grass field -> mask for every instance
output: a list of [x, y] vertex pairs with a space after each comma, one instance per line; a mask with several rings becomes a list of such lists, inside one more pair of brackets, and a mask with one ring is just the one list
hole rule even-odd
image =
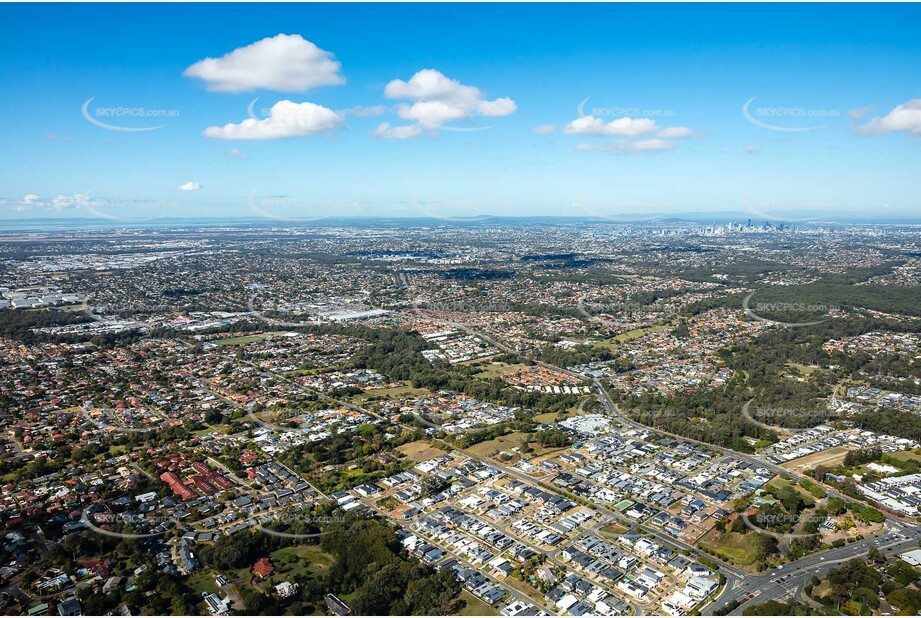
[[527, 367], [527, 365], [518, 363], [514, 364], [510, 364], [501, 362], [488, 362], [481, 365], [478, 364], [474, 366], [482, 370], [474, 377], [488, 379], [495, 378], [514, 373]]
[[199, 430], [192, 432], [192, 435], [197, 436], [201, 436], [211, 434], [216, 434], [225, 435], [230, 427], [225, 425], [215, 425], [211, 426], [207, 426]]
[[820, 369], [818, 366], [810, 366], [792, 362], [787, 362], [786, 366], [794, 369], [803, 375], [808, 376]]
[[[534, 416], [534, 421], [540, 423], [553, 423], [559, 415], [558, 413], [548, 412], [549, 413], [544, 413]], [[564, 418], [570, 418], [576, 416], [588, 414], [586, 411], [575, 408], [571, 408], [564, 413]]]
[[208, 569], [191, 574], [188, 579], [188, 584], [197, 594], [205, 591], [211, 593], [218, 593], [220, 589], [215, 582], [215, 574], [212, 570]]
[[912, 451], [896, 451], [898, 452], [889, 453], [889, 456], [894, 459], [901, 462], [913, 461], [917, 462], [921, 462], [921, 456], [918, 452]]
[[416, 463], [422, 462], [447, 453], [443, 450], [433, 447], [427, 442], [422, 439], [417, 441], [408, 443], [396, 448], [397, 450]]
[[480, 457], [491, 457], [502, 451], [512, 452], [515, 447], [521, 448], [523, 438], [527, 435], [520, 432], [515, 432], [502, 436], [495, 439], [481, 442], [470, 447], [469, 451]]
[[340, 370], [343, 367], [335, 365], [330, 366], [316, 367], [298, 369], [286, 372], [282, 375], [289, 378], [308, 375], [315, 375], [323, 373], [331, 372]]
[[659, 332], [668, 328], [671, 324], [661, 324], [658, 325], [636, 329], [623, 333], [609, 339], [601, 341], [595, 344], [596, 347], [603, 347], [611, 349], [617, 348], [617, 344], [625, 343], [644, 336], [648, 334]]
[[249, 567], [242, 567], [242, 568], [230, 570], [222, 573], [229, 581], [231, 581], [238, 591], [242, 591], [248, 588], [254, 587], [251, 583], [253, 580], [253, 575], [251, 572]]
[[619, 524], [611, 524], [600, 529], [602, 535], [608, 538], [616, 538], [621, 535], [628, 531], [627, 527], [623, 526]]
[[504, 583], [509, 586], [519, 591], [528, 597], [535, 597], [540, 598], [540, 592], [529, 584], [514, 577], [511, 576], [504, 579]]
[[845, 455], [849, 449], [845, 447], [835, 447], [835, 448], [809, 455], [786, 462], [780, 465], [786, 469], [801, 472], [807, 469], [814, 468], [818, 465], [824, 465], [830, 467], [834, 467], [843, 461]]
[[755, 562], [757, 555], [751, 544], [755, 536], [754, 534], [743, 535], [738, 533], [723, 533], [714, 528], [701, 538], [698, 544], [703, 548], [715, 554], [729, 557], [732, 562], [740, 566], [748, 566]]
[[314, 574], [321, 572], [329, 568], [334, 558], [325, 552], [318, 545], [300, 545], [302, 546], [286, 547], [271, 553], [272, 562], [276, 567], [276, 574], [288, 577], [294, 577], [307, 572]]
[[500, 614], [493, 608], [464, 589], [461, 593], [458, 598], [467, 602], [465, 607], [459, 611], [458, 615], [463, 616], [496, 616]]
[[775, 495], [776, 495], [772, 489], [783, 489], [792, 487], [794, 489], [804, 497], [807, 502], [813, 502], [817, 499], [810, 492], [798, 484], [776, 475], [764, 488], [767, 491]]
[[[478, 457], [493, 457], [502, 451], [512, 453], [515, 448], [519, 448], [523, 445], [523, 440], [528, 434], [520, 432], [514, 432], [492, 440], [481, 442], [466, 449]], [[518, 452], [524, 457], [528, 459], [540, 457], [564, 450], [559, 448], [538, 448], [534, 442], [534, 447], [532, 452], [526, 454]]]
[[383, 399], [404, 397], [411, 395], [431, 394], [429, 390], [422, 388], [415, 388], [408, 384], [397, 387], [377, 389], [368, 390], [355, 398], [363, 401], [376, 398], [383, 398]]
[[382, 511], [389, 512], [402, 505], [402, 503], [398, 500], [392, 496], [388, 496], [376, 502], [376, 507], [382, 510]]
[[273, 333], [261, 333], [258, 334], [240, 337], [230, 338], [217, 340], [213, 342], [215, 345], [222, 346], [229, 346], [238, 345], [255, 342], [263, 341], [271, 337]]

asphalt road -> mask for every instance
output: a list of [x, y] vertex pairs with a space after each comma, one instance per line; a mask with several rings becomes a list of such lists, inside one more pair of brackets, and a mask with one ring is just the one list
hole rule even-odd
[[882, 553], [899, 553], [918, 548], [921, 537], [921, 526], [899, 522], [888, 521], [881, 535], [815, 554], [788, 563], [765, 574], [749, 576], [732, 584], [702, 614], [724, 605], [732, 600], [745, 601], [730, 615], [741, 615], [745, 609], [772, 599], [778, 600], [796, 595], [812, 576], [822, 576], [830, 570], [854, 558], [865, 556], [871, 547], [877, 547]]

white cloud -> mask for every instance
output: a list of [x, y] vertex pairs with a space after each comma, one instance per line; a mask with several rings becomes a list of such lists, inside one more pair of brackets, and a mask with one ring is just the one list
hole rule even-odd
[[228, 92], [241, 92], [254, 90], [259, 88], [285, 92], [304, 92], [314, 87], [344, 84], [345, 80], [340, 73], [341, 64], [333, 58], [333, 54], [320, 48], [300, 35], [279, 34], [233, 50], [219, 58], [207, 58], [197, 62], [186, 69], [183, 75], [204, 80], [209, 90]]
[[30, 193], [25, 195], [20, 199], [3, 199], [1, 204], [10, 206], [15, 210], [21, 212], [31, 210], [37, 208], [44, 208], [59, 211], [88, 205], [90, 202], [89, 192], [84, 194], [62, 195], [58, 195], [49, 200], [41, 198], [39, 195]]
[[600, 152], [614, 150], [616, 146], [612, 143], [600, 144], [595, 144], [584, 143], [576, 145], [576, 149], [580, 151], [591, 152]]
[[661, 151], [674, 149], [675, 145], [671, 142], [656, 138], [651, 139], [641, 140], [628, 143], [626, 150], [634, 152], [651, 151]]
[[53, 210], [59, 211], [88, 205], [90, 201], [89, 192], [82, 194], [73, 194], [69, 196], [65, 195], [59, 195], [52, 199], [50, 206]]
[[421, 125], [417, 124], [403, 126], [399, 126], [391, 128], [389, 123], [383, 122], [374, 131], [375, 136], [385, 139], [406, 139], [416, 137], [422, 134], [423, 129]]
[[569, 123], [562, 131], [567, 134], [578, 135], [616, 135], [634, 137], [658, 130], [655, 120], [642, 118], [621, 117], [606, 123], [602, 119], [589, 115], [579, 118]]
[[225, 152], [229, 155], [238, 158], [245, 158], [245, 154], [241, 151], [239, 149], [233, 148]]
[[353, 116], [361, 118], [372, 117], [381, 115], [387, 112], [389, 108], [385, 105], [369, 106], [357, 105], [340, 111], [343, 116]]
[[698, 137], [702, 135], [700, 132], [696, 132], [686, 127], [670, 127], [664, 129], [657, 134], [658, 137], [663, 138], [669, 138], [673, 139], [678, 138], [685, 138]]
[[531, 133], [538, 135], [547, 134], [551, 134], [556, 131], [556, 127], [551, 124], [546, 124], [533, 128]]
[[22, 212], [30, 210], [35, 207], [48, 206], [38, 195], [29, 193], [21, 198], [0, 198], [0, 206], [8, 207], [17, 212]]
[[183, 192], [196, 191], [202, 188], [200, 184], [193, 181], [189, 181], [179, 186], [177, 190]]
[[896, 132], [905, 132], [917, 136], [921, 136], [921, 99], [914, 99], [905, 103], [899, 104], [885, 116], [874, 118], [866, 124], [859, 127], [857, 132], [863, 135], [875, 135]]
[[853, 122], [856, 122], [861, 120], [872, 112], [873, 108], [870, 106], [865, 106], [867, 107], [858, 108], [848, 111], [848, 115]]
[[385, 96], [392, 99], [410, 99], [412, 103], [399, 105], [397, 109], [400, 118], [416, 121], [421, 126], [415, 131], [413, 136], [421, 134], [423, 128], [436, 128], [447, 122], [465, 120], [475, 116], [490, 117], [499, 117], [511, 115], [517, 111], [517, 105], [512, 99], [505, 97], [487, 101], [483, 92], [477, 87], [465, 85], [447, 77], [435, 69], [425, 69], [417, 72], [407, 81], [396, 79], [387, 84], [384, 91]]
[[394, 79], [385, 86], [384, 93], [386, 97], [396, 99], [435, 100], [462, 102], [468, 104], [482, 99], [482, 94], [478, 88], [461, 84], [457, 81], [449, 78], [436, 69], [423, 69], [414, 74], [408, 82], [398, 79]]
[[204, 129], [203, 136], [220, 139], [275, 139], [315, 134], [336, 129], [342, 125], [342, 118], [332, 110], [309, 102], [297, 103], [287, 100], [282, 100], [273, 105], [266, 119], [248, 118], [237, 124], [228, 124], [221, 127], [214, 126]]
[[584, 143], [577, 146], [577, 150], [591, 152], [600, 152], [613, 151], [625, 153], [635, 153], [646, 152], [667, 151], [675, 148], [675, 144], [658, 138], [653, 138], [644, 140], [627, 141], [622, 140], [603, 144], [588, 144]]
[[398, 109], [398, 115], [404, 119], [415, 120], [426, 127], [436, 127], [448, 121], [462, 120], [468, 118], [468, 112], [462, 108], [440, 101], [420, 101], [410, 105], [401, 105]]
[[482, 101], [477, 105], [476, 112], [480, 115], [488, 117], [499, 117], [511, 115], [517, 111], [517, 104], [510, 98], [504, 97], [490, 101]]

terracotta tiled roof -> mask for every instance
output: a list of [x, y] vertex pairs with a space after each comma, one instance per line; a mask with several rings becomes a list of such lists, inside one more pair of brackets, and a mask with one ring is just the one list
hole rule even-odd
[[253, 572], [261, 578], [265, 579], [274, 572], [274, 567], [268, 557], [263, 557], [256, 562], [252, 568]]

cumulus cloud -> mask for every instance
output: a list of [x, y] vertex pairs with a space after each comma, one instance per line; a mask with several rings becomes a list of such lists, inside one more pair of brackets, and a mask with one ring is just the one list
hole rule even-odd
[[603, 152], [612, 151], [624, 153], [634, 153], [664, 151], [675, 149], [675, 144], [658, 138], [652, 138], [650, 139], [631, 141], [622, 140], [603, 144], [588, 144], [584, 143], [577, 146], [577, 150], [591, 152]]
[[396, 79], [387, 84], [384, 91], [385, 97], [393, 99], [408, 99], [413, 103], [401, 103], [396, 110], [400, 118], [415, 121], [420, 126], [410, 131], [408, 127], [396, 127], [393, 131], [403, 129], [402, 133], [411, 133], [419, 136], [424, 128], [438, 128], [447, 122], [465, 120], [475, 116], [488, 117], [499, 117], [511, 115], [517, 111], [517, 104], [511, 99], [506, 97], [488, 100], [479, 88], [462, 84], [456, 80], [451, 79], [435, 69], [422, 69], [415, 74], [407, 81]]
[[94, 216], [112, 217], [99, 210], [123, 209], [133, 211], [140, 207], [160, 207], [167, 204], [174, 205], [167, 202], [129, 198], [107, 197], [91, 197], [92, 189], [83, 193], [59, 194], [52, 198], [44, 198], [31, 193], [19, 198], [0, 198], [0, 206], [4, 207], [9, 206], [14, 210], [20, 212], [35, 210], [42, 210], [59, 212], [67, 210], [80, 208], [84, 209]]
[[663, 138], [671, 138], [669, 139], [698, 137], [702, 135], [701, 133], [692, 130], [686, 127], [670, 127], [664, 129], [657, 134], [658, 137]]
[[687, 127], [660, 127], [655, 120], [648, 118], [619, 117], [608, 122], [593, 115], [585, 115], [574, 120], [563, 128], [563, 134], [582, 136], [618, 136], [622, 139], [600, 144], [581, 143], [576, 148], [582, 151], [597, 151], [601, 152], [612, 151], [626, 153], [652, 152], [673, 150], [677, 144], [669, 140], [690, 138], [704, 135]]
[[332, 110], [310, 102], [297, 103], [287, 100], [281, 100], [270, 108], [268, 117], [262, 119], [248, 118], [237, 124], [227, 124], [222, 127], [215, 126], [206, 128], [203, 133], [204, 136], [219, 139], [276, 139], [316, 134], [337, 129], [342, 125], [342, 118]]
[[374, 131], [374, 136], [386, 139], [406, 139], [416, 137], [422, 134], [422, 126], [418, 124], [393, 127], [392, 129], [389, 123], [383, 122]]
[[89, 191], [85, 193], [77, 193], [70, 195], [58, 195], [52, 199], [50, 205], [51, 209], [58, 211], [65, 210], [82, 206], [88, 206], [90, 202], [90, 198]]
[[657, 151], [672, 150], [675, 146], [673, 143], [657, 138], [641, 140], [632, 142], [627, 145], [627, 150], [632, 152]]
[[649, 133], [658, 130], [655, 120], [643, 118], [635, 118], [626, 117], [618, 118], [607, 123], [602, 120], [591, 115], [587, 115], [579, 118], [566, 125], [563, 130], [564, 134], [579, 135], [615, 135], [633, 137]]
[[385, 105], [369, 106], [357, 105], [340, 111], [343, 116], [353, 116], [361, 118], [373, 117], [381, 115], [387, 112], [389, 108]]
[[411, 105], [401, 105], [398, 109], [398, 113], [401, 118], [415, 120], [426, 127], [437, 127], [448, 121], [462, 120], [468, 118], [468, 113], [465, 109], [440, 101], [420, 101]]
[[177, 190], [183, 192], [197, 191], [202, 188], [200, 184], [193, 181], [189, 181], [179, 186]]
[[551, 124], [546, 124], [533, 128], [531, 133], [538, 135], [547, 134], [551, 134], [556, 131], [556, 127]]
[[29, 193], [21, 198], [0, 198], [0, 206], [13, 208], [11, 209], [18, 212], [28, 211], [35, 207], [46, 205], [46, 204], [38, 195]]
[[341, 65], [330, 52], [324, 50], [299, 35], [278, 34], [234, 50], [219, 58], [205, 58], [188, 67], [183, 74], [188, 77], [202, 79], [209, 90], [228, 92], [240, 92], [263, 89], [287, 92], [304, 92], [311, 88], [343, 84], [345, 80], [340, 73]]
[[876, 135], [894, 132], [904, 132], [916, 136], [921, 136], [921, 99], [914, 99], [904, 103], [900, 104], [883, 117], [875, 117], [867, 123], [858, 127], [858, 133], [865, 135]]

